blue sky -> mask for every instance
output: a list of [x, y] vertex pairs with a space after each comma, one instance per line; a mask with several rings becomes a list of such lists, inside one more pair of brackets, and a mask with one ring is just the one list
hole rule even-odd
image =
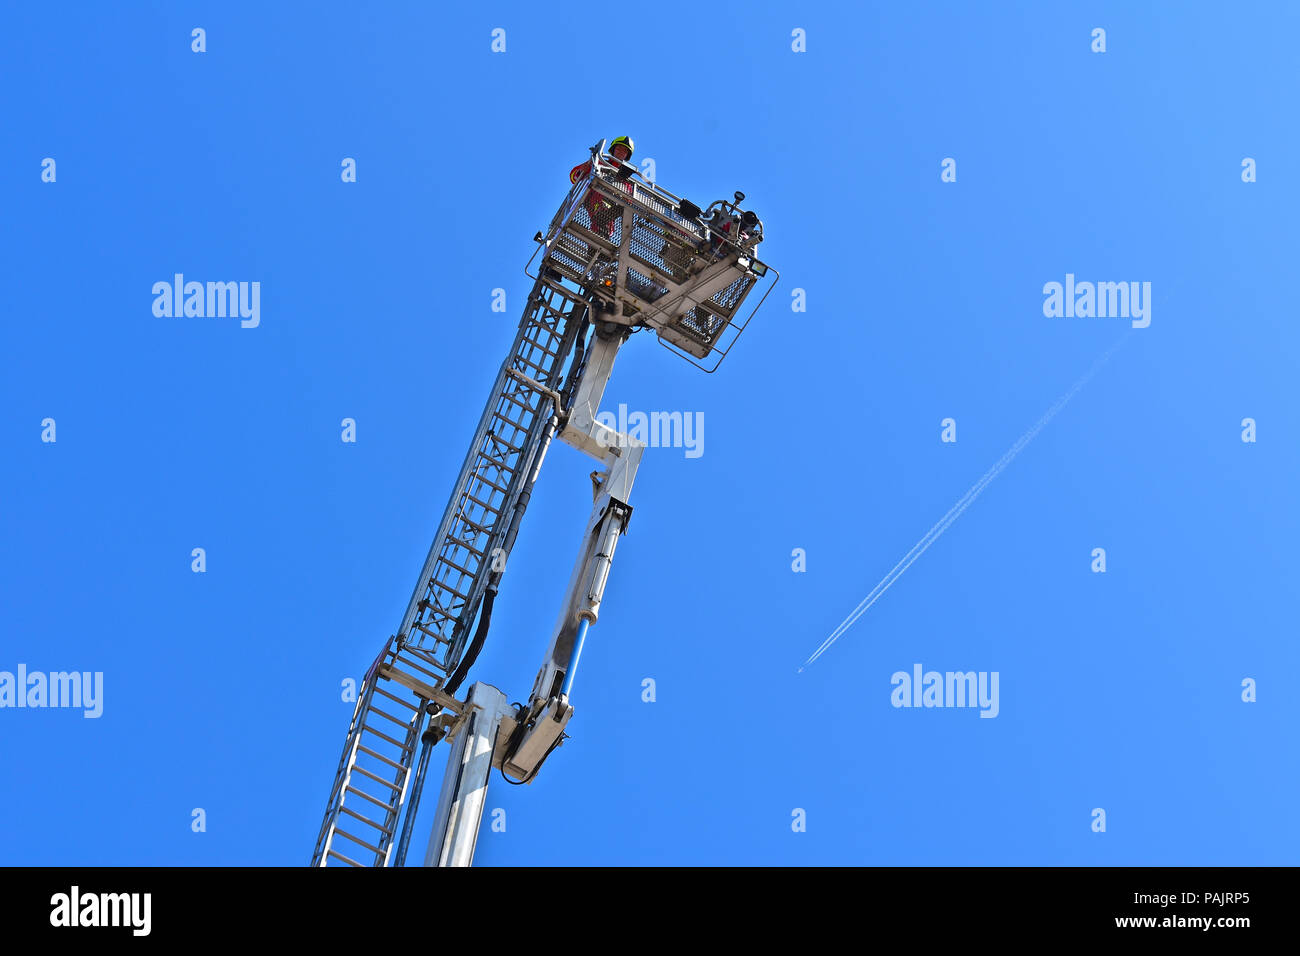
[[[703, 204], [742, 188], [767, 225], [763, 253], [783, 277], [732, 355], [708, 376], [638, 335], [621, 354], [605, 406], [704, 413], [704, 455], [650, 448], [635, 486], [633, 518], [577, 676], [571, 737], [530, 788], [492, 784], [487, 806], [506, 810], [506, 832], [481, 834], [478, 864], [1296, 864], [1300, 843], [1295, 731], [1298, 422], [1294, 280], [1296, 10], [1289, 4], [685, 4], [564, 14], [540, 5], [290, 5], [161, 4], [6, 9], [0, 34], [0, 210], [8, 320], [0, 360], [0, 670], [103, 672], [103, 717], [56, 709], [0, 709], [0, 862], [12, 864], [299, 865], [308, 862], [351, 712], [339, 685], [363, 672], [400, 617], [531, 283], [521, 270], [591, 142], [627, 132], [666, 188]], [[590, 504], [587, 458], [558, 446], [549, 456], [473, 676], [524, 698], [540, 665]], [[1042, 288], [1071, 272], [1081, 281], [1150, 281], [1153, 316], [930, 550], [812, 667], [796, 668], [944, 512], [1123, 334], [1123, 318], [1045, 318]], [[179, 272], [198, 280], [260, 281], [261, 323], [153, 316], [151, 286]], [[890, 675], [914, 666], [1000, 673], [1000, 710], [892, 708]], [[358, 442], [340, 442], [341, 419], [356, 419]], [[357, 183], [340, 182], [342, 158], [357, 160]], [[206, 29], [207, 52], [191, 52], [191, 28]], [[957, 160], [957, 182], [940, 182], [943, 158]], [[508, 313], [491, 311], [492, 289], [506, 289]], [[1241, 182], [1243, 158], [1257, 161], [1258, 182]], [[506, 53], [489, 50], [494, 27], [506, 29]], [[940, 442], [940, 421], [952, 417], [958, 441]], [[1106, 29], [1106, 53], [1090, 51], [1093, 28]], [[57, 442], [41, 442], [42, 419], [57, 421]]]

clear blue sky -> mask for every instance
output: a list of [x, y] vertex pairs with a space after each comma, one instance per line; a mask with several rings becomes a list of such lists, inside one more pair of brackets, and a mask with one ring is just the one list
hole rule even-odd
[[[666, 4], [652, 8], [522, 5], [152, 4], [8, 7], [0, 24], [0, 206], [7, 322], [0, 360], [0, 669], [103, 671], [105, 713], [0, 709], [0, 862], [34, 864], [307, 864], [351, 713], [339, 685], [361, 674], [398, 623], [530, 284], [521, 268], [567, 190], [567, 171], [596, 139], [629, 132], [665, 187], [703, 204], [741, 188], [768, 225], [764, 254], [784, 276], [733, 355], [710, 377], [638, 336], [621, 355], [605, 406], [704, 412], [704, 455], [651, 448], [634, 491], [635, 514], [577, 676], [572, 736], [530, 788], [493, 784], [487, 805], [506, 810], [507, 832], [481, 834], [479, 864], [1293, 864], [1297, 862], [1296, 554], [1300, 339], [1295, 329], [1296, 11], [1291, 4]], [[524, 698], [540, 664], [590, 503], [587, 458], [563, 446], [550, 454], [474, 676]], [[795, 669], [902, 555], [1123, 332], [1125, 319], [1044, 317], [1044, 282], [1151, 281], [1153, 316], [962, 517], [828, 653], [801, 675]], [[261, 282], [261, 324], [153, 316], [151, 286], [179, 271], [192, 279]], [[891, 707], [891, 674], [924, 668], [999, 672], [1001, 713]], [[340, 182], [342, 158], [356, 158], [358, 182]], [[358, 442], [340, 442], [341, 419], [356, 419]], [[191, 53], [191, 28], [207, 30], [207, 52]], [[939, 181], [944, 157], [957, 160], [957, 183]], [[1092, 28], [1107, 30], [1107, 52], [1090, 52]], [[1258, 182], [1242, 183], [1242, 158], [1257, 160]], [[194, 547], [207, 549], [207, 573], [191, 573]], [[506, 53], [490, 52], [492, 28], [506, 29]], [[57, 443], [41, 442], [42, 419], [56, 419]], [[957, 420], [957, 443], [939, 441], [946, 417]], [[191, 832], [192, 809], [206, 810], [207, 833]], [[43, 158], [56, 159], [57, 182], [41, 182]], [[1257, 680], [1258, 702], [1241, 701], [1244, 678]]]

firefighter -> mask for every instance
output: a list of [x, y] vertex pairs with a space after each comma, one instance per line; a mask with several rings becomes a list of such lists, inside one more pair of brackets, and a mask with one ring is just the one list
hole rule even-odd
[[[622, 216], [622, 209], [590, 189], [583, 201], [583, 206], [589, 212], [592, 232], [604, 232], [608, 237], [612, 237], [616, 226]], [[609, 155], [620, 162], [626, 162], [630, 160], [634, 150], [633, 140], [627, 136], [619, 136], [610, 143]], [[590, 173], [591, 161], [589, 160], [574, 167], [570, 173], [570, 184], [576, 184]]]

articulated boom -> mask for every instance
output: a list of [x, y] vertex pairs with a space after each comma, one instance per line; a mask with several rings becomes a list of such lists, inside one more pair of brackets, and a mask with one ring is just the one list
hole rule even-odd
[[[445, 737], [452, 745], [426, 864], [469, 864], [490, 768], [527, 783], [564, 738], [574, 674], [588, 627], [596, 622], [616, 544], [631, 517], [630, 490], [645, 447], [596, 420], [618, 350], [635, 329], [652, 328], [664, 344], [699, 366], [708, 358], [716, 369], [758, 306], [741, 318], [739, 310], [751, 291], [773, 271], [754, 256], [762, 235], [762, 221], [739, 207], [743, 194], [702, 209], [642, 179], [633, 167], [604, 155], [604, 141], [593, 147], [588, 175], [575, 184], [539, 244], [540, 266], [510, 353], [503, 362], [404, 616], [365, 676], [313, 855], [312, 865], [388, 866], [405, 864], [432, 748]], [[463, 701], [456, 696], [487, 635], [496, 594], [548, 447], [555, 437], [598, 460], [593, 508], [549, 647], [528, 703], [515, 711], [496, 688], [477, 682]]]

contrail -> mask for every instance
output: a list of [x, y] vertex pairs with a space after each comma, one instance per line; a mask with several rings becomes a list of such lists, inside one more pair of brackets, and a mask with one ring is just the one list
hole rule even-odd
[[1079, 380], [1027, 431], [1012, 446], [949, 510], [903, 557], [817, 649], [808, 658], [797, 670], [801, 672], [814, 662], [842, 636], [967, 509], [987, 486], [991, 483], [1088, 382], [1128, 338], [1130, 330], [1105, 352]]

